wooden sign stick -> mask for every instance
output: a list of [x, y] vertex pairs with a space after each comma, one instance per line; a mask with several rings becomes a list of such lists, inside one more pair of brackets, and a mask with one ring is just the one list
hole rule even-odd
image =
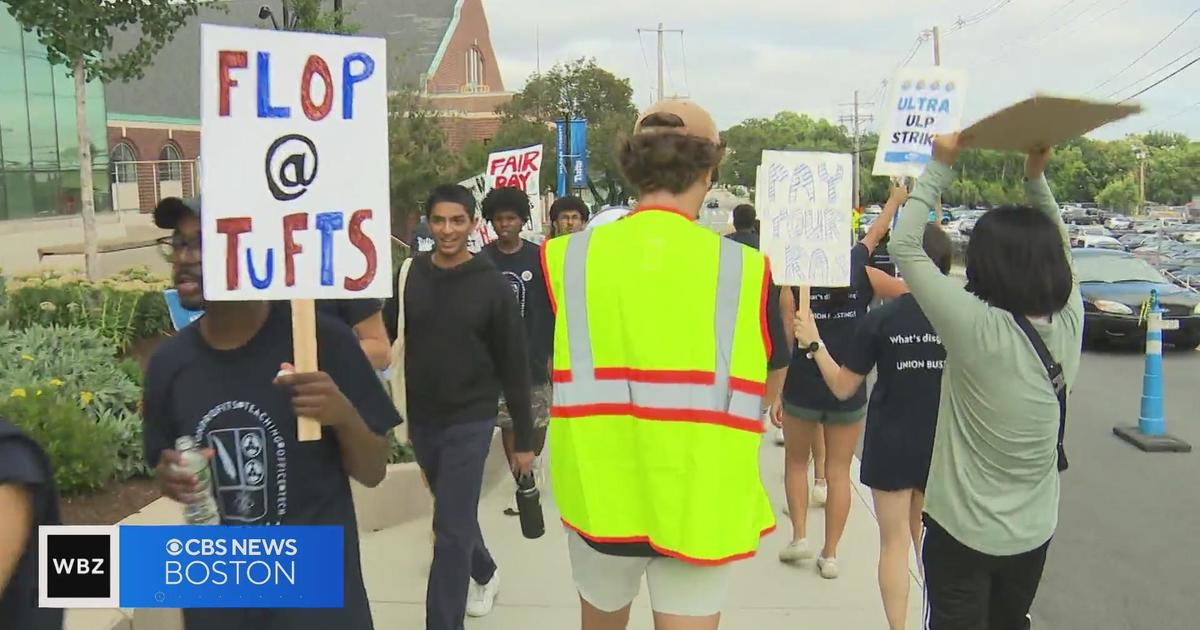
[[[295, 299], [291, 301], [293, 334], [293, 360], [296, 373], [307, 373], [319, 371], [317, 349], [315, 303], [313, 299]], [[316, 441], [321, 440], [321, 425], [313, 418], [299, 417], [297, 426], [299, 442]]]

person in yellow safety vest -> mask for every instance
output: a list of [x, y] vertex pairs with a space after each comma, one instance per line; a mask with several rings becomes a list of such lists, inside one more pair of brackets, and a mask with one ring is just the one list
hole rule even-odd
[[721, 236], [695, 222], [725, 150], [710, 114], [687, 100], [660, 101], [639, 118], [632, 135], [622, 139], [616, 157], [625, 175], [640, 191], [639, 209], [621, 220], [547, 242], [542, 252], [555, 320], [550, 438], [552, 484], [568, 535], [574, 581], [581, 597], [583, 630], [621, 629], [627, 625], [630, 605], [646, 575], [658, 630], [717, 629], [734, 561], [754, 556], [761, 537], [775, 529], [772, 509], [758, 472], [764, 412], [779, 395], [790, 353], [766, 259], [758, 251]]

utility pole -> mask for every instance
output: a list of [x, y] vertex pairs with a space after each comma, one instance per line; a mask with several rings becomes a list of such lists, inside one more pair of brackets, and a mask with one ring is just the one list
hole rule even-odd
[[343, 4], [342, 0], [333, 0], [333, 6], [335, 14], [335, 25], [340, 29], [343, 25], [343, 19], [342, 10]]
[[873, 121], [873, 115], [860, 115], [860, 107], [872, 107], [875, 103], [859, 103], [859, 92], [855, 89], [853, 103], [842, 105], [852, 107], [852, 115], [839, 117], [840, 122], [845, 123], [852, 130], [854, 145], [853, 207], [857, 209], [861, 205], [861, 155], [862, 151], [861, 142], [861, 124]]
[[655, 29], [637, 29], [640, 37], [641, 33], [646, 32], [653, 32], [657, 34], [657, 92], [655, 100], [660, 101], [665, 98], [665, 66], [664, 33], [683, 33], [683, 29], [665, 29], [664, 25], [661, 21]]
[[931, 29], [933, 44], [934, 66], [941, 66], [941, 55], [940, 32], [940, 27], [935, 26]]

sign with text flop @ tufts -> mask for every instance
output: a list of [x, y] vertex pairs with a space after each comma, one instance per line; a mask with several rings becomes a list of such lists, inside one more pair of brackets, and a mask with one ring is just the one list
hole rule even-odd
[[391, 296], [391, 276], [386, 49], [384, 39], [224, 27], [205, 24], [201, 34], [202, 102], [202, 232], [205, 299], [213, 301], [381, 298]]

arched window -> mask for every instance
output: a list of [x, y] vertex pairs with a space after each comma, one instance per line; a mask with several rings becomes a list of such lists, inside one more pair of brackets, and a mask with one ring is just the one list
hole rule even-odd
[[172, 143], [168, 142], [160, 150], [158, 158], [160, 162], [157, 167], [158, 173], [158, 177], [160, 181], [179, 181], [182, 179], [181, 174], [181, 163], [182, 157], [177, 147]]
[[137, 183], [137, 174], [136, 155], [132, 147], [127, 142], [121, 141], [114, 146], [111, 152], [110, 161], [112, 165], [114, 182], [117, 183]]
[[474, 46], [467, 51], [466, 70], [466, 85], [471, 88], [476, 88], [483, 84], [484, 80], [484, 59], [482, 53], [478, 48]]

